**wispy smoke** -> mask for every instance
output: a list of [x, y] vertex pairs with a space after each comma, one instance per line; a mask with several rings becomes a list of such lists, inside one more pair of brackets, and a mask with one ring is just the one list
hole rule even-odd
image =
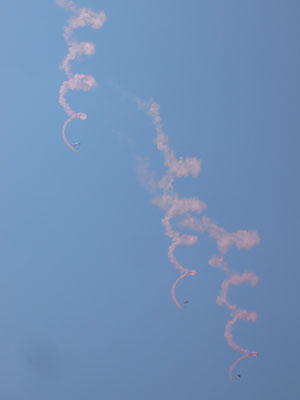
[[96, 87], [97, 83], [93, 76], [82, 74], [76, 74], [73, 76], [71, 72], [70, 62], [82, 55], [93, 55], [95, 52], [95, 47], [93, 43], [89, 42], [79, 42], [70, 39], [74, 30], [81, 27], [90, 26], [94, 29], [100, 29], [106, 21], [106, 14], [102, 11], [97, 13], [90, 9], [86, 8], [77, 9], [73, 2], [69, 0], [57, 0], [57, 5], [75, 14], [71, 16], [68, 21], [68, 25], [64, 29], [64, 37], [68, 46], [68, 52], [60, 67], [66, 73], [68, 80], [64, 81], [59, 90], [59, 102], [62, 106], [70, 118], [64, 124], [62, 132], [64, 142], [70, 149], [76, 152], [79, 151], [70, 145], [65, 136], [65, 130], [69, 122], [74, 118], [83, 120], [87, 118], [86, 113], [78, 113], [72, 110], [65, 98], [66, 95], [69, 90], [79, 90], [88, 91]]
[[[219, 226], [206, 216], [197, 218], [190, 213], [202, 213], [207, 206], [196, 197], [190, 198], [180, 198], [174, 190], [174, 181], [176, 177], [185, 177], [190, 175], [196, 178], [201, 171], [201, 161], [194, 157], [176, 158], [175, 152], [169, 147], [168, 138], [164, 131], [159, 113], [159, 105], [154, 102], [148, 103], [138, 100], [138, 106], [151, 116], [157, 135], [155, 141], [158, 150], [163, 153], [166, 172], [159, 182], [154, 182], [151, 176], [151, 186], [155, 188], [155, 193], [160, 192], [152, 202], [166, 212], [162, 222], [167, 236], [172, 240], [168, 250], [169, 260], [181, 274], [172, 286], [171, 295], [174, 303], [179, 309], [183, 310], [175, 295], [175, 289], [179, 281], [188, 276], [196, 275], [196, 271], [182, 266], [175, 257], [175, 250], [179, 245], [191, 246], [197, 242], [198, 237], [193, 235], [175, 231], [171, 224], [172, 218], [180, 219], [180, 227], [201, 233], [207, 232], [209, 236], [215, 239], [220, 253], [212, 256], [207, 263], [211, 266], [219, 268], [225, 272], [227, 276], [221, 284], [221, 290], [217, 300], [217, 304], [224, 306], [231, 312], [232, 318], [227, 322], [224, 334], [230, 347], [244, 354], [230, 367], [230, 376], [233, 377], [233, 370], [237, 363], [245, 358], [253, 356], [257, 357], [258, 353], [244, 348], [235, 343], [231, 330], [239, 319], [254, 323], [257, 318], [257, 313], [239, 309], [237, 305], [228, 302], [228, 291], [231, 285], [237, 286], [247, 282], [253, 287], [257, 284], [258, 278], [254, 272], [245, 272], [241, 274], [231, 272], [224, 258], [231, 246], [241, 249], [249, 249], [259, 244], [259, 237], [256, 231], [240, 230], [232, 233]], [[144, 176], [144, 180], [150, 176], [148, 171]]]

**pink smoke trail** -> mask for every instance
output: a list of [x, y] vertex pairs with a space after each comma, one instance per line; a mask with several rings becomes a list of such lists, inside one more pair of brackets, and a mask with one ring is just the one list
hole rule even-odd
[[167, 135], [164, 133], [161, 120], [159, 113], [159, 104], [152, 102], [148, 105], [135, 97], [134, 100], [138, 103], [139, 107], [145, 110], [151, 116], [157, 135], [155, 141], [158, 150], [163, 153], [167, 172], [156, 185], [152, 178], [148, 185], [153, 188], [162, 190], [162, 194], [154, 199], [153, 203], [166, 211], [165, 216], [162, 220], [166, 235], [171, 239], [171, 243], [168, 249], [168, 256], [170, 261], [181, 274], [171, 288], [171, 296], [174, 303], [181, 312], [183, 308], [178, 301], [175, 294], [176, 287], [180, 280], [188, 276], [194, 276], [198, 272], [183, 267], [175, 257], [175, 251], [177, 247], [181, 245], [190, 246], [197, 242], [197, 236], [186, 234], [181, 234], [173, 229], [171, 222], [176, 216], [185, 215], [189, 212], [201, 213], [205, 209], [206, 205], [197, 198], [184, 198], [180, 199], [174, 191], [173, 183], [176, 177], [182, 177], [191, 175], [196, 178], [201, 169], [201, 161], [194, 157], [192, 158], [188, 157], [184, 160], [181, 156], [178, 160], [174, 151], [169, 148]]
[[57, 0], [57, 5], [74, 14], [68, 21], [68, 25], [64, 29], [64, 37], [68, 45], [68, 52], [60, 67], [66, 73], [68, 80], [63, 82], [59, 91], [59, 102], [62, 106], [67, 114], [70, 118], [65, 123], [62, 130], [63, 139], [66, 145], [73, 151], [78, 152], [78, 150], [74, 149], [68, 142], [65, 135], [65, 129], [69, 122], [74, 118], [83, 120], [87, 118], [87, 115], [83, 113], [77, 113], [71, 109], [65, 98], [65, 96], [69, 90], [79, 90], [88, 91], [96, 87], [97, 83], [92, 75], [76, 74], [72, 76], [70, 65], [70, 62], [82, 55], [93, 55], [95, 52], [95, 47], [93, 43], [72, 41], [70, 38], [74, 30], [78, 28], [90, 25], [94, 29], [100, 29], [106, 21], [106, 15], [102, 10], [98, 13], [86, 8], [77, 9], [72, 0]]
[[180, 280], [181, 280], [187, 276], [193, 276], [197, 274], [197, 271], [195, 270], [191, 270], [187, 271], [187, 269], [185, 273], [184, 271], [181, 276], [180, 275], [174, 283], [171, 289], [171, 296], [174, 303], [179, 310], [184, 311], [184, 309], [180, 304], [177, 299], [175, 295], [175, 289]]
[[224, 228], [218, 226], [212, 222], [210, 218], [204, 216], [201, 220], [188, 216], [182, 221], [181, 225], [202, 233], [207, 231], [210, 237], [213, 237], [217, 243], [219, 251], [219, 255], [212, 256], [209, 261], [210, 266], [219, 268], [227, 273], [228, 277], [222, 282], [220, 295], [217, 298], [217, 304], [225, 306], [231, 313], [233, 317], [226, 325], [224, 335], [230, 347], [245, 355], [236, 361], [230, 369], [231, 376], [234, 368], [238, 362], [245, 358], [252, 356], [258, 356], [257, 352], [250, 351], [236, 344], [233, 339], [232, 329], [239, 319], [254, 323], [257, 319], [257, 313], [238, 309], [237, 305], [230, 304], [228, 300], [228, 292], [230, 285], [237, 286], [248, 281], [253, 288], [258, 282], [258, 278], [256, 274], [252, 272], [245, 272], [241, 274], [234, 274], [230, 271], [226, 262], [224, 262], [224, 256], [232, 245], [240, 249], [249, 249], [259, 244], [259, 235], [254, 231], [239, 230], [233, 233], [226, 232]]
[[241, 357], [236, 360], [234, 364], [230, 367], [229, 374], [230, 379], [234, 380], [233, 379], [233, 372], [235, 367], [240, 361], [244, 359], [252, 356], [257, 357], [260, 355], [256, 352], [250, 352]]
[[[231, 285], [238, 286], [248, 281], [253, 288], [258, 282], [258, 277], [252, 272], [245, 272], [241, 274], [232, 273], [223, 258], [231, 246], [241, 249], [249, 249], [259, 244], [259, 237], [256, 231], [241, 230], [231, 233], [212, 222], [210, 218], [204, 216], [200, 219], [193, 217], [192, 212], [201, 213], [207, 206], [197, 198], [179, 198], [175, 192], [173, 184], [176, 177], [182, 177], [190, 175], [197, 177], [201, 168], [201, 162], [195, 158], [177, 159], [174, 151], [169, 148], [167, 135], [163, 131], [161, 119], [159, 113], [159, 105], [153, 102], [148, 105], [140, 100], [137, 100], [139, 107], [145, 110], [152, 118], [157, 135], [155, 141], [158, 150], [162, 151], [167, 169], [166, 173], [154, 188], [162, 189], [162, 194], [153, 200], [154, 204], [167, 211], [162, 221], [166, 235], [172, 239], [168, 251], [169, 260], [179, 270], [181, 274], [174, 283], [171, 290], [172, 300], [178, 309], [183, 310], [175, 295], [175, 289], [178, 283], [187, 276], [192, 276], [196, 274], [196, 270], [190, 270], [182, 266], [175, 257], [175, 249], [180, 245], [190, 246], [196, 243], [198, 237], [188, 234], [181, 234], [173, 230], [171, 220], [175, 217], [181, 217], [181, 226], [201, 233], [208, 232], [209, 236], [216, 240], [219, 251], [219, 255], [213, 255], [208, 262], [210, 266], [219, 268], [227, 274], [227, 278], [221, 283], [221, 291], [217, 299], [217, 304], [225, 306], [232, 313], [232, 319], [227, 322], [224, 335], [230, 347], [244, 354], [230, 367], [229, 375], [233, 376], [234, 367], [243, 359], [253, 356], [258, 357], [258, 353], [245, 349], [234, 342], [232, 333], [232, 329], [239, 319], [254, 323], [257, 319], [257, 313], [241, 310], [235, 305], [228, 302], [228, 290]], [[151, 186], [153, 187], [153, 181], [151, 177]]]
[[62, 136], [65, 143], [72, 151], [77, 152], [79, 151], [72, 146], [71, 146], [69, 142], [67, 141], [65, 133], [66, 128], [70, 121], [75, 118], [79, 119], [84, 120], [87, 118], [87, 115], [83, 113], [75, 113], [77, 114], [73, 114], [64, 124], [62, 130]]

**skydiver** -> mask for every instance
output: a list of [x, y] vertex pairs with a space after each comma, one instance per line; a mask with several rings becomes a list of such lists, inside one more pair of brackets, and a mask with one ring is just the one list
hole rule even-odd
[[238, 372], [237, 377], [241, 378], [241, 374], [239, 373]]
[[184, 300], [184, 304], [188, 304], [190, 302], [188, 300]]

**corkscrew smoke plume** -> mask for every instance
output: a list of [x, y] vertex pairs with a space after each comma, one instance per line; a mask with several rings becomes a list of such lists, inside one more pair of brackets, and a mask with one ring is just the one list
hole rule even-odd
[[79, 90], [88, 91], [96, 87], [97, 83], [93, 76], [82, 74], [76, 74], [73, 76], [71, 72], [70, 62], [82, 55], [93, 55], [95, 52], [95, 47], [93, 43], [87, 42], [79, 42], [70, 39], [74, 30], [81, 27], [90, 26], [94, 29], [100, 29], [106, 21], [106, 14], [102, 11], [97, 13], [90, 9], [86, 8], [77, 9], [72, 0], [57, 0], [57, 5], [74, 14], [68, 19], [68, 24], [64, 29], [64, 37], [68, 46], [68, 52], [60, 67], [66, 73], [68, 80], [64, 81], [59, 90], [59, 102], [62, 106], [69, 117], [63, 126], [62, 132], [62, 136], [65, 143], [73, 152], [79, 152], [67, 141], [65, 132], [67, 126], [72, 119], [79, 119], [83, 120], [87, 119], [87, 115], [84, 113], [79, 113], [72, 110], [65, 98], [66, 95], [69, 90]]

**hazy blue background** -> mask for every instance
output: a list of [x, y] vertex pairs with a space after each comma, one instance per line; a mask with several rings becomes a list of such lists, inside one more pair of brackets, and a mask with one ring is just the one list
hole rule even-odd
[[[69, 14], [50, 0], [12, 1], [2, 4], [0, 20], [1, 44], [1, 112], [0, 173], [1, 190], [0, 291], [0, 398], [7, 400], [123, 399], [138, 400], [254, 399], [295, 400], [300, 399], [299, 238], [300, 18], [299, 0], [226, 0], [150, 0], [76, 0], [76, 6], [106, 11], [108, 21], [99, 32], [88, 28], [75, 31], [77, 39], [95, 42], [97, 53], [72, 63], [72, 72], [93, 74], [100, 85], [93, 92], [70, 92], [66, 98], [74, 110], [88, 113], [87, 121], [74, 121], [69, 125], [67, 134], [70, 141], [81, 140], [80, 154], [72, 153], [61, 140], [61, 129], [66, 117], [57, 100], [59, 88], [65, 77], [59, 66], [67, 51], [62, 32]], [[154, 98], [160, 105], [165, 131], [178, 155], [200, 157], [204, 165], [198, 180], [188, 178], [175, 181], [180, 197], [197, 196], [208, 205], [205, 214], [227, 230], [254, 229], [260, 233], [261, 245], [249, 251], [232, 249], [226, 258], [233, 270], [240, 272], [247, 270], [256, 272], [261, 280], [254, 290], [246, 284], [230, 290], [230, 301], [260, 314], [256, 324], [239, 322], [233, 332], [237, 343], [260, 353], [260, 358], [244, 360], [237, 368], [243, 378], [232, 382], [228, 378], [228, 368], [238, 356], [227, 344], [223, 335], [229, 312], [215, 303], [224, 276], [221, 271], [209, 267], [206, 262], [216, 251], [215, 241], [203, 235], [196, 246], [178, 249], [177, 256], [185, 266], [199, 270], [198, 276], [182, 281], [177, 290], [178, 300], [189, 299], [190, 303], [183, 314], [176, 308], [170, 299], [170, 287], [178, 275], [167, 259], [168, 240], [161, 225], [162, 212], [151, 204], [151, 195], [137, 182], [136, 156], [147, 157], [158, 178], [164, 173], [162, 157], [153, 144], [155, 134], [150, 119], [112, 87], [117, 84], [144, 99]]]

